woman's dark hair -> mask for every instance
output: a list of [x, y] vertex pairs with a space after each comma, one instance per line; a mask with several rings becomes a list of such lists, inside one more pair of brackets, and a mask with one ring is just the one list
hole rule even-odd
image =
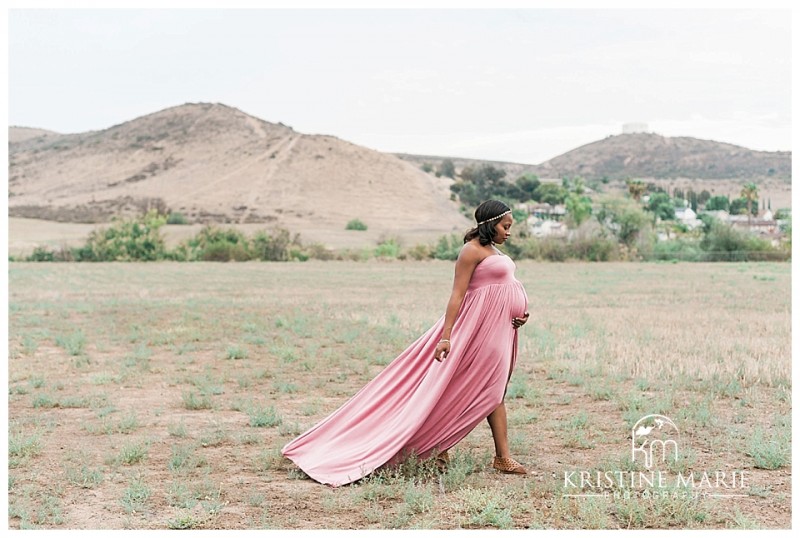
[[464, 237], [464, 244], [478, 236], [481, 245], [486, 246], [492, 242], [496, 233], [495, 228], [497, 221], [495, 218], [511, 209], [503, 202], [495, 200], [487, 200], [479, 205], [476, 209], [474, 215], [477, 223], [485, 222], [469, 230]]

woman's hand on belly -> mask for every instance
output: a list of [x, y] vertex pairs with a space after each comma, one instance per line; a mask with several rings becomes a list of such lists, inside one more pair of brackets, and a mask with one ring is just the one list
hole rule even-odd
[[526, 311], [523, 315], [522, 317], [516, 317], [512, 318], [512, 323], [515, 330], [517, 329], [526, 323], [529, 318], [529, 312]]

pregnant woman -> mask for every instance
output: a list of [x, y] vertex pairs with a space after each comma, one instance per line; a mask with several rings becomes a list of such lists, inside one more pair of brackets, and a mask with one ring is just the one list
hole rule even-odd
[[358, 480], [385, 464], [397, 463], [412, 453], [422, 460], [435, 455], [442, 463], [448, 460], [446, 451], [460, 441], [484, 419], [488, 419], [495, 445], [494, 469], [505, 473], [526, 474], [526, 469], [511, 457], [508, 444], [506, 410], [503, 402], [508, 381], [515, 365], [518, 345], [517, 329], [528, 320], [527, 297], [524, 287], [514, 276], [515, 263], [494, 246], [508, 239], [513, 221], [510, 208], [501, 201], [488, 200], [475, 210], [476, 226], [465, 235], [464, 244], [456, 262], [452, 292], [444, 315], [372, 380], [333, 413], [283, 447], [282, 453], [318, 482], [338, 486]]

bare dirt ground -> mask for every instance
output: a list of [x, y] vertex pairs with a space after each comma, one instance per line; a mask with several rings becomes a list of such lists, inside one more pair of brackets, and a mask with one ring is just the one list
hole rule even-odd
[[[9, 528], [85, 529], [616, 528], [789, 528], [791, 524], [791, 469], [790, 264], [769, 263], [731, 264], [547, 264], [521, 261], [516, 272], [528, 291], [532, 319], [520, 331], [520, 354], [507, 396], [511, 450], [532, 472], [526, 477], [498, 475], [489, 468], [492, 452], [491, 433], [484, 422], [452, 451], [453, 463], [443, 475], [420, 463], [397, 473], [376, 474], [351, 486], [328, 488], [309, 479], [279, 454], [280, 447], [343, 403], [443, 313], [452, 283], [451, 262], [336, 262], [208, 264], [9, 264]], [[569, 471], [630, 470], [630, 427], [637, 418], [654, 412], [671, 417], [680, 427], [681, 458], [664, 470], [670, 473], [745, 473], [745, 487], [704, 486], [659, 498], [636, 488], [604, 487], [605, 497], [568, 497], [598, 490], [567, 488], [564, 477]]]

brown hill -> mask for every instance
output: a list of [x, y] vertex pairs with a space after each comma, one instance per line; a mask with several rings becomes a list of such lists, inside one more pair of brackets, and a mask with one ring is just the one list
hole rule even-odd
[[[770, 178], [787, 180], [791, 178], [791, 152], [771, 152], [757, 151], [730, 144], [688, 137], [666, 137], [652, 133], [632, 133], [612, 136], [577, 148], [538, 165], [491, 161], [484, 161], [450, 157], [458, 171], [467, 166], [485, 163], [505, 170], [509, 179], [514, 179], [520, 175], [531, 172], [542, 178], [556, 178], [579, 176], [589, 180], [607, 178], [611, 180], [633, 178], [671, 179], [676, 178], [724, 180], [728, 179], [753, 180]], [[447, 157], [401, 154], [396, 154], [401, 158], [420, 166], [426, 163], [436, 167]]]
[[393, 156], [364, 148], [330, 136], [301, 134], [282, 124], [269, 123], [222, 104], [186, 104], [164, 110], [100, 131], [66, 135], [44, 134], [25, 136], [15, 128], [10, 128], [9, 163], [9, 216], [76, 222], [93, 222], [155, 206], [181, 213], [194, 222], [276, 223], [313, 240], [331, 240], [330, 233], [344, 232], [345, 223], [356, 217], [368, 224], [370, 235], [385, 233], [419, 237], [464, 230], [470, 223], [458, 210], [458, 205], [449, 198], [449, 178], [437, 178]]
[[756, 151], [731, 144], [688, 137], [666, 137], [652, 133], [632, 133], [612, 136], [580, 147], [545, 162], [537, 167], [540, 174], [551, 177], [580, 176], [589, 179], [658, 178], [729, 179], [761, 179], [771, 177], [785, 179], [791, 178], [791, 153]]

